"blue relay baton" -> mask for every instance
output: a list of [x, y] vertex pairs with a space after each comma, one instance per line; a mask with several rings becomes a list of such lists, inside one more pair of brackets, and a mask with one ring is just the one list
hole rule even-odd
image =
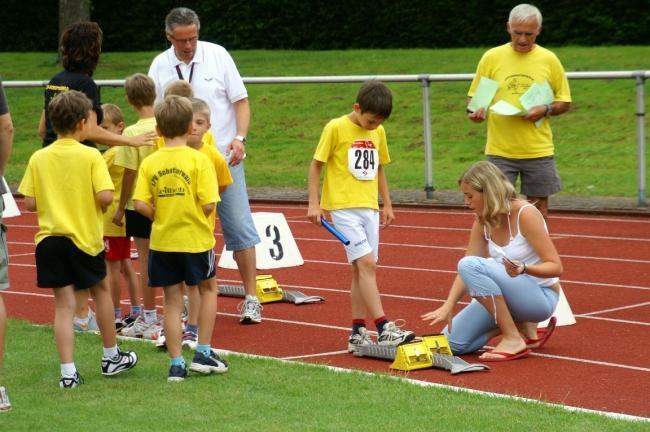
[[340, 232], [324, 218], [321, 218], [321, 222], [322, 226], [326, 229], [346, 246], [350, 244], [350, 241]]

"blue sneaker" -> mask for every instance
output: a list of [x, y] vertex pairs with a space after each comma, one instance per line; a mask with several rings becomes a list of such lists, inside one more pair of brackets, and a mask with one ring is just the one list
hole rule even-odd
[[219, 374], [228, 372], [228, 365], [226, 361], [222, 359], [213, 351], [212, 351], [210, 356], [206, 356], [197, 351], [194, 356], [189, 369], [191, 371], [203, 374], [217, 373]]
[[172, 365], [169, 370], [167, 382], [181, 382], [187, 377], [188, 373], [187, 368], [179, 365]]

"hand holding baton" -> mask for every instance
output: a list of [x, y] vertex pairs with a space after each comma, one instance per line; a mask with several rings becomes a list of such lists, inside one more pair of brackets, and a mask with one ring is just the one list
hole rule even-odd
[[321, 222], [322, 226], [326, 229], [346, 246], [350, 244], [350, 241], [340, 232], [324, 218], [321, 218]]

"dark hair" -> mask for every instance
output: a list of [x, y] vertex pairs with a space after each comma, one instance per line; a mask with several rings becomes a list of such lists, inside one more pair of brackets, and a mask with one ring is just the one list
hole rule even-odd
[[166, 97], [163, 101], [155, 105], [154, 112], [156, 123], [163, 137], [169, 138], [173, 138], [187, 134], [193, 119], [193, 113], [191, 101], [184, 97], [173, 95]]
[[389, 88], [381, 82], [376, 80], [371, 80], [365, 82], [360, 89], [357, 95], [356, 101], [359, 105], [362, 114], [366, 112], [388, 119], [392, 111], [392, 94]]
[[154, 81], [149, 76], [142, 73], [137, 73], [130, 76], [125, 80], [125, 92], [129, 103], [136, 108], [141, 108], [147, 106], [153, 106], [156, 98], [156, 89]]
[[64, 134], [73, 132], [80, 121], [89, 117], [90, 112], [93, 108], [92, 103], [88, 97], [83, 93], [75, 90], [70, 90], [57, 95], [49, 102], [47, 111], [49, 119], [56, 134]]
[[66, 71], [83, 73], [92, 76], [100, 57], [103, 34], [102, 30], [96, 22], [81, 22], [73, 24], [65, 29], [61, 36], [59, 47], [59, 52], [62, 66]]

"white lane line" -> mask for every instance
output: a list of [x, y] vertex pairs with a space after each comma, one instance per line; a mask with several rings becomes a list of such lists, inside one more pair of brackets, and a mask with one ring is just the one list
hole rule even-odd
[[645, 303], [640, 303], [636, 304], [613, 308], [597, 311], [582, 314], [582, 316], [587, 316], [606, 313], [612, 312], [629, 309], [641, 307], [645, 306], [650, 305], [650, 302], [643, 302]]
[[320, 353], [303, 355], [283, 357], [280, 358], [283, 360], [292, 360], [312, 358], [322, 357], [336, 355], [347, 354], [351, 354], [346, 350], [342, 350], [340, 351], [336, 351]]
[[627, 320], [607, 317], [587, 316], [583, 316], [579, 314], [573, 316], [586, 319], [598, 320], [617, 323], [626, 324], [646, 326], [650, 326], [650, 323], [646, 322]]

